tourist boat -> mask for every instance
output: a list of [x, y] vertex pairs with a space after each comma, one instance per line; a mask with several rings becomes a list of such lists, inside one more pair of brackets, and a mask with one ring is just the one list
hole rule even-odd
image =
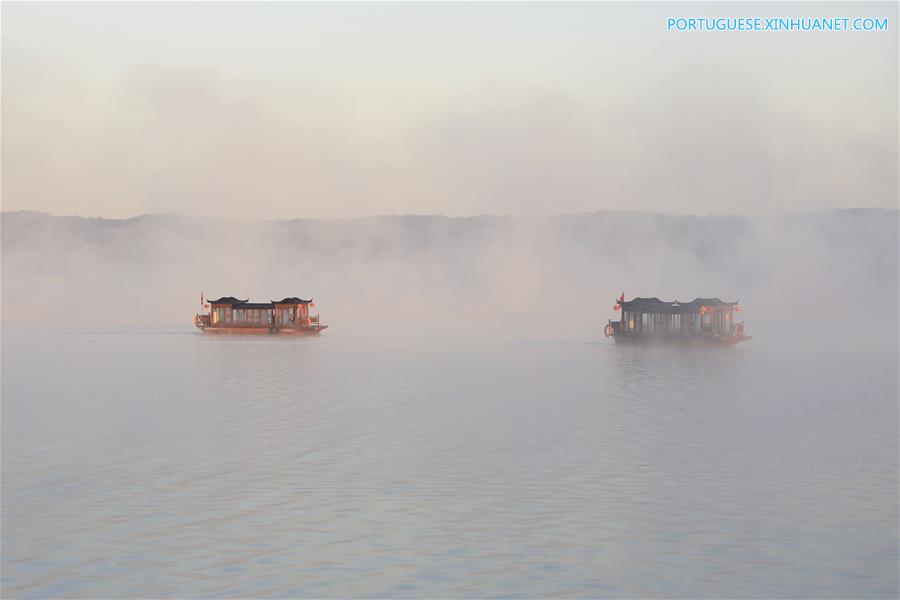
[[204, 314], [195, 314], [194, 321], [195, 326], [205, 333], [222, 334], [270, 334], [293, 335], [317, 335], [329, 326], [320, 324], [319, 315], [309, 315], [309, 309], [315, 307], [313, 300], [306, 300], [296, 297], [288, 297], [281, 300], [264, 303], [254, 303], [232, 297], [224, 297], [204, 303], [201, 293], [201, 307], [210, 311]]
[[617, 312], [621, 312], [621, 319], [617, 321], [609, 320], [603, 333], [617, 342], [648, 342], [652, 341], [669, 342], [707, 343], [732, 345], [752, 339], [745, 332], [744, 321], [735, 322], [735, 314], [743, 311], [737, 302], [725, 302], [717, 298], [696, 298], [690, 302], [664, 301], [655, 297], [649, 298], [637, 297], [629, 301], [625, 301], [623, 292], [613, 308]]

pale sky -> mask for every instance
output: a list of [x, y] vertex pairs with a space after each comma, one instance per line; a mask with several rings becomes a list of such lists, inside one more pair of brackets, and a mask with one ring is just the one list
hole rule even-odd
[[[163, 213], [242, 218], [349, 217], [383, 214], [536, 215], [626, 209], [680, 213], [767, 214], [846, 207], [896, 207], [898, 180], [898, 67], [897, 4], [539, 3], [329, 3], [2, 3], [2, 209], [113, 217]], [[889, 17], [890, 32], [679, 33], [665, 31], [668, 16], [780, 16]]]

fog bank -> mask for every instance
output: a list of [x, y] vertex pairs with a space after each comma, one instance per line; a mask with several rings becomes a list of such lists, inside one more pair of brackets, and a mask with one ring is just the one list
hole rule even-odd
[[315, 298], [329, 335], [370, 334], [479, 336], [585, 340], [598, 339], [618, 294], [686, 300], [702, 295], [741, 301], [749, 332], [848, 330], [896, 336], [898, 285], [898, 210], [856, 209], [772, 217], [684, 216], [619, 212], [603, 212], [545, 218], [405, 216], [339, 220], [238, 221], [166, 216], [144, 216], [125, 220], [60, 217], [31, 212], [2, 213], [2, 325], [4, 329], [191, 330], [201, 290], [210, 298], [229, 295], [261, 301], [292, 295]]

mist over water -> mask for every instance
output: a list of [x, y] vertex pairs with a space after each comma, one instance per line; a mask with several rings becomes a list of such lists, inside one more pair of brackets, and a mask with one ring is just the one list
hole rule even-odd
[[[726, 597], [898, 597], [898, 212], [857, 210], [763, 218], [600, 213], [531, 219], [403, 217], [326, 221], [227, 221], [157, 216], [118, 221], [17, 213], [2, 214], [2, 588], [4, 597]], [[752, 340], [733, 348], [625, 347], [601, 337], [614, 300], [623, 290], [630, 296], [739, 298]], [[328, 330], [319, 339], [213, 338], [192, 330], [201, 288], [209, 298], [227, 294], [263, 300], [289, 295], [314, 296]]]
[[705, 217], [606, 212], [542, 218], [483, 217], [457, 218], [417, 216], [338, 220], [248, 221], [149, 216], [125, 220], [87, 219], [22, 212], [3, 213], [2, 260], [3, 327], [189, 331], [202, 289], [208, 299], [228, 295], [262, 301], [293, 295], [315, 298], [330, 334], [355, 333], [592, 340], [601, 331], [619, 294], [684, 300], [712, 296], [743, 303], [749, 331], [801, 331], [808, 333], [848, 328], [878, 336], [897, 328], [898, 278], [898, 211], [874, 209], [821, 212], [766, 218], [715, 216]]

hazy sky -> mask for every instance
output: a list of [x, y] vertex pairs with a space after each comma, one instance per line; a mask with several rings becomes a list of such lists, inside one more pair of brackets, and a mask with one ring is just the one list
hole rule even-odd
[[[340, 217], [408, 213], [536, 215], [610, 209], [634, 209], [683, 213], [770, 213], [839, 207], [896, 206], [898, 181], [897, 4], [779, 3], [498, 4], [24, 3], [2, 3], [2, 209], [117, 217], [159, 212], [232, 217]], [[698, 33], [666, 32], [668, 16], [889, 16], [890, 32]]]

